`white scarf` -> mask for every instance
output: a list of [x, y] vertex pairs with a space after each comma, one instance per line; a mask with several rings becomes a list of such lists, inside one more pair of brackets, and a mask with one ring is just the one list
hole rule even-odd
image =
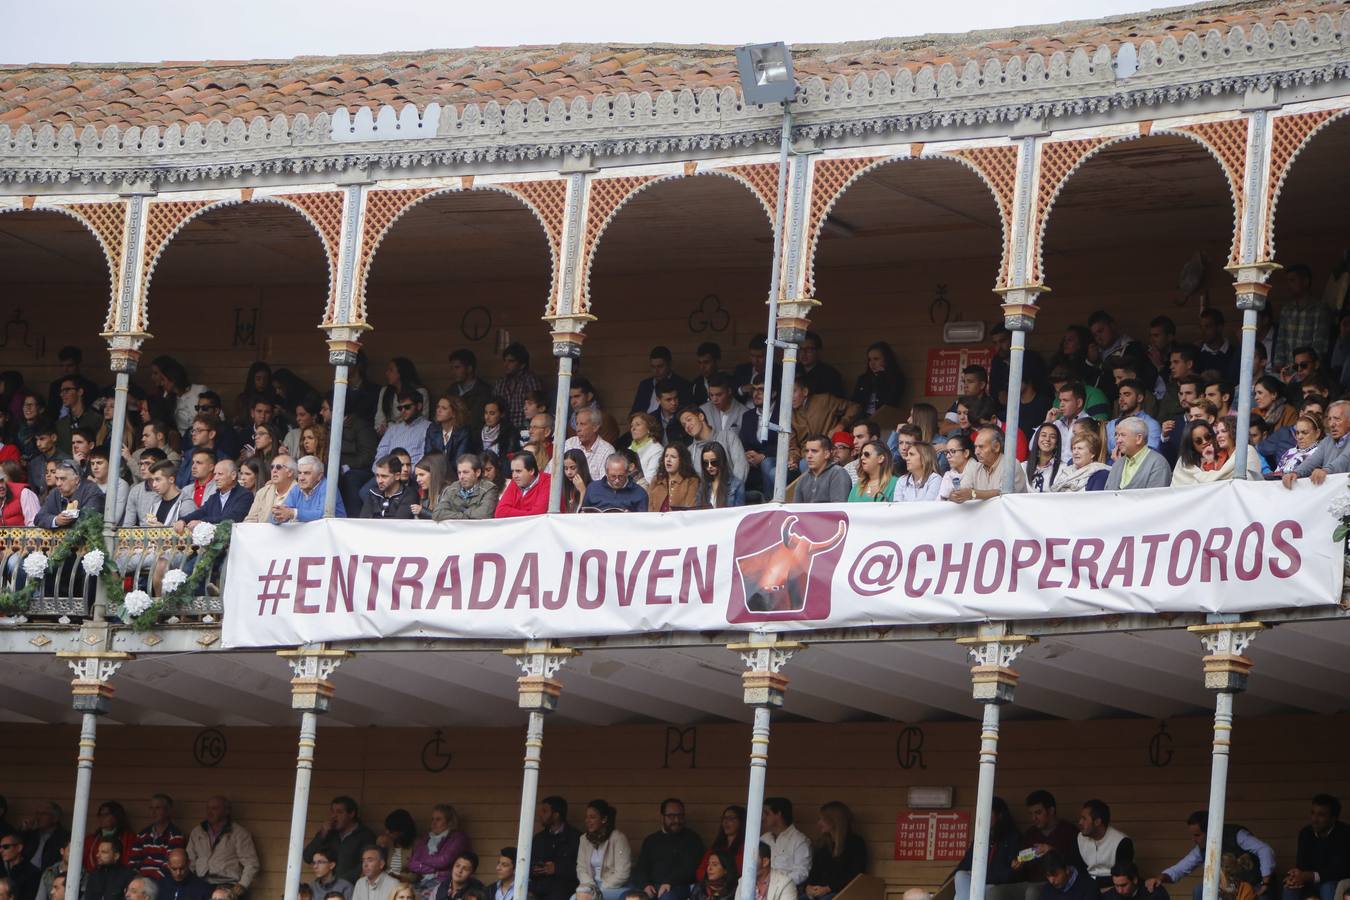
[[433, 832], [429, 832], [427, 836], [427, 849], [429, 854], [435, 854], [443, 840], [447, 837], [450, 832], [449, 830], [439, 833]]
[[1102, 463], [1094, 461], [1081, 468], [1074, 465], [1061, 469], [1052, 486], [1052, 492], [1076, 492], [1085, 490], [1090, 477], [1100, 471], [1107, 470], [1111, 467]]

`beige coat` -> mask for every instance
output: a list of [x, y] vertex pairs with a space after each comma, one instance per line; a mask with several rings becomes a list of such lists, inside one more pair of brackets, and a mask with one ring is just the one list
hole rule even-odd
[[231, 820], [213, 847], [204, 824], [200, 824], [192, 830], [187, 843], [187, 852], [192, 871], [212, 884], [238, 884], [246, 890], [260, 871], [260, 863], [252, 836], [246, 829]]
[[[623, 834], [616, 830], [600, 848], [601, 858], [600, 889], [620, 888], [627, 885], [630, 877], [633, 861], [629, 842]], [[591, 863], [592, 853], [595, 848], [583, 834], [579, 843], [577, 862], [577, 877], [580, 885], [589, 885], [596, 888], [596, 881]]]

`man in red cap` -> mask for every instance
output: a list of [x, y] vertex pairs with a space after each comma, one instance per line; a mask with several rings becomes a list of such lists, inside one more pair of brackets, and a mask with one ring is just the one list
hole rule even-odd
[[833, 462], [844, 468], [854, 457], [853, 446], [854, 442], [852, 436], [848, 431], [836, 431], [831, 437]]

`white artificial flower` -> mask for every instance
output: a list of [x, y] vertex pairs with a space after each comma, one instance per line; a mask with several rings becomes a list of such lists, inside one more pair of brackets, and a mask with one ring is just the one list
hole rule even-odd
[[1328, 512], [1337, 519], [1344, 519], [1350, 516], [1350, 491], [1343, 491], [1328, 505]]
[[105, 555], [102, 550], [94, 549], [87, 552], [81, 560], [81, 564], [86, 574], [91, 577], [97, 577], [101, 572], [104, 566], [105, 560]]
[[164, 593], [170, 593], [177, 590], [180, 587], [188, 580], [188, 574], [179, 568], [166, 572], [163, 578], [163, 589]]
[[205, 522], [200, 522], [192, 528], [192, 540], [194, 545], [198, 547], [205, 547], [209, 545], [214, 537], [215, 529], [215, 525]]
[[30, 578], [40, 578], [45, 575], [48, 565], [48, 556], [40, 551], [28, 555], [24, 560], [23, 565], [23, 569], [26, 575]]
[[124, 608], [128, 616], [135, 617], [140, 615], [149, 609], [153, 602], [149, 595], [144, 591], [136, 590], [126, 594], [124, 600]]

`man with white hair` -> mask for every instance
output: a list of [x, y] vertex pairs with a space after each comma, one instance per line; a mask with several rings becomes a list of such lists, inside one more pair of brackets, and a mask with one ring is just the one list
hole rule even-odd
[[602, 420], [601, 414], [594, 408], [584, 407], [576, 411], [576, 434], [565, 442], [564, 451], [579, 449], [586, 458], [592, 481], [602, 481], [605, 477], [605, 464], [607, 459], [616, 452], [614, 446], [598, 435]]
[[1282, 481], [1286, 487], [1292, 489], [1296, 480], [1300, 478], [1307, 478], [1315, 485], [1323, 484], [1328, 474], [1350, 472], [1350, 401], [1339, 400], [1329, 405], [1326, 418], [1327, 434], [1302, 463], [1291, 472], [1284, 475]]
[[238, 485], [238, 466], [232, 459], [222, 459], [215, 464], [214, 473], [216, 492], [207, 498], [203, 506], [181, 515], [172, 527], [181, 535], [199, 521], [217, 524], [223, 521], [240, 522], [247, 516], [254, 494]]
[[1150, 427], [1138, 416], [1130, 416], [1118, 422], [1115, 429], [1117, 450], [1119, 455], [1108, 476], [1105, 491], [1144, 489], [1170, 486], [1172, 472], [1162, 454], [1148, 447]]
[[[307, 522], [323, 519], [326, 483], [324, 464], [316, 456], [308, 455], [300, 459], [297, 464], [297, 481], [278, 504], [273, 507], [270, 521], [279, 525], [291, 522]], [[346, 514], [340, 492], [336, 499], [336, 516], [345, 518]]]
[[297, 464], [294, 458], [283, 451], [273, 458], [270, 467], [270, 477], [268, 482], [256, 491], [253, 503], [244, 522], [262, 522], [267, 521], [273, 507], [285, 497], [295, 482], [297, 474]]

